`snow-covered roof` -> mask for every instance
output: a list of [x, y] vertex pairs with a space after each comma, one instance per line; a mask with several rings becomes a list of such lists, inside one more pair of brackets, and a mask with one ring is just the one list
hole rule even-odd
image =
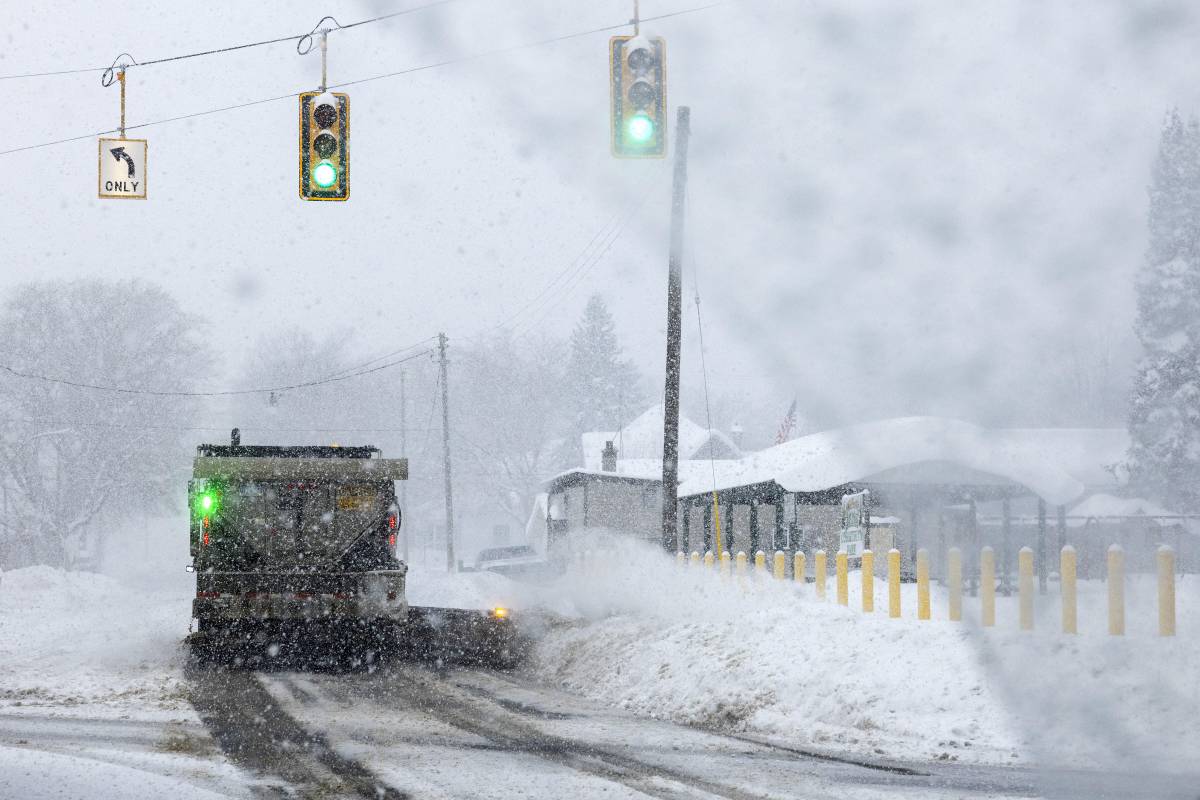
[[[545, 481], [543, 485], [549, 487], [557, 483], [563, 478], [573, 475], [602, 477], [616, 477], [650, 481], [662, 481], [662, 459], [618, 459], [616, 471], [605, 471], [600, 469], [574, 468], [563, 472]], [[706, 460], [679, 461], [678, 473], [681, 483], [693, 480], [701, 480], [706, 474], [711, 485], [712, 463]], [[727, 462], [716, 460], [715, 465], [720, 465]]]
[[[1070, 509], [1068, 513], [1068, 525], [1074, 527], [1084, 526], [1090, 518], [1123, 518], [1143, 516], [1148, 517], [1172, 517], [1176, 514], [1156, 504], [1141, 498], [1123, 498], [1103, 493], [1098, 493], [1088, 497]], [[1172, 524], [1180, 520], [1158, 520], [1160, 525]]]
[[1048, 428], [1044, 429], [996, 429], [991, 432], [991, 436], [1009, 450], [1020, 453], [1024, 457], [1048, 460], [1067, 471], [1074, 478], [1090, 488], [1117, 487], [1116, 468], [1125, 458], [1130, 446], [1130, 439], [1127, 430], [1119, 428], [1100, 429], [1096, 428]]
[[[664, 410], [661, 404], [650, 408], [619, 430], [614, 432], [600, 431], [583, 433], [581, 437], [585, 467], [589, 469], [599, 469], [601, 465], [601, 454], [606, 441], [613, 441], [620, 460], [662, 459]], [[720, 431], [707, 429], [681, 415], [679, 421], [679, 454], [681, 460], [707, 458], [709, 454], [708, 445], [712, 442], [717, 456], [740, 455], [740, 451], [730, 438]]]
[[[774, 481], [788, 492], [816, 492], [854, 482], [866, 482], [873, 476], [903, 466], [926, 462], [948, 463], [1024, 485], [1051, 504], [1065, 504], [1080, 497], [1087, 487], [1072, 472], [1085, 476], [1099, 471], [1104, 464], [1088, 470], [1087, 457], [1105, 457], [1118, 452], [1114, 443], [1117, 437], [1109, 431], [1094, 432], [1098, 443], [1087, 444], [1087, 432], [1066, 432], [1061, 441], [1078, 445], [1075, 449], [1067, 448], [1062, 465], [1055, 452], [1055, 431], [990, 430], [964, 421], [930, 417], [909, 417], [876, 421], [808, 435], [732, 461], [717, 462], [716, 489], [723, 489]], [[714, 489], [712, 476], [701, 473], [697, 478], [686, 480], [679, 490], [681, 495], [699, 494]]]

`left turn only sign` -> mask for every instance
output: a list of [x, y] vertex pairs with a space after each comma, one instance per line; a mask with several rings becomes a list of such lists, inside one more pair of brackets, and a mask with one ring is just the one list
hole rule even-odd
[[146, 171], [147, 139], [117, 139], [99, 138], [99, 178], [98, 197], [103, 198], [146, 199]]

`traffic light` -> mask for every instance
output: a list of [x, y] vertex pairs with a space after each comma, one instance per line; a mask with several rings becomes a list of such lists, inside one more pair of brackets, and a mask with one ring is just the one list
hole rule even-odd
[[347, 93], [307, 92], [299, 95], [300, 113], [299, 159], [299, 193], [303, 200], [347, 200], [349, 195], [349, 99]]
[[659, 37], [640, 36], [615, 36], [610, 39], [611, 100], [612, 109], [611, 122], [613, 154], [618, 157], [664, 157], [666, 153], [667, 132], [665, 62], [665, 40]]

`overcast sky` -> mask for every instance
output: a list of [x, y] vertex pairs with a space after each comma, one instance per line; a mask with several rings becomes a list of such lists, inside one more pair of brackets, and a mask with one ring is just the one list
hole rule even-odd
[[[1109, 341], [1128, 352], [1133, 312], [1132, 279], [1145, 245], [1145, 190], [1164, 112], [1198, 108], [1200, 19], [1189, 2], [803, 2], [746, 0], [644, 26], [668, 41], [669, 103], [693, 108], [686, 297], [701, 289], [710, 380], [715, 392], [775, 421], [796, 393], [803, 413], [827, 423], [909, 413], [944, 413], [993, 423], [1028, 424], [1031, 402], [1064, 348]], [[293, 98], [130, 132], [149, 141], [149, 201], [97, 200], [94, 138], [0, 157], [6, 178], [1, 287], [41, 277], [132, 276], [160, 282], [209, 321], [214, 346], [229, 362], [265, 328], [302, 321], [318, 332], [352, 324], [367, 357], [444, 330], [456, 341], [515, 316], [518, 330], [568, 331], [592, 291], [606, 295], [630, 353], [648, 375], [661, 374], [670, 165], [667, 161], [620, 161], [609, 154], [606, 32], [351, 86], [351, 201], [302, 203], [296, 193], [296, 104]], [[0, 74], [105, 66], [124, 50], [140, 61], [308, 31], [326, 12], [346, 23], [420, 3], [313, 2], [102, 5], [59, 1], [7, 9]], [[459, 0], [388, 21], [330, 34], [329, 77], [334, 84], [619, 23], [632, 15], [627, 0]], [[129, 125], [316, 88], [320, 59], [283, 44], [129, 70]], [[90, 74], [0, 81], [9, 104], [4, 149], [115, 128], [119, 93]], [[628, 216], [621, 235], [567, 292], [526, 310], [525, 306], [603, 231]], [[694, 310], [689, 303], [684, 366], [690, 400], [699, 388]], [[642, 0], [644, 17], [704, 5], [703, 0]]]

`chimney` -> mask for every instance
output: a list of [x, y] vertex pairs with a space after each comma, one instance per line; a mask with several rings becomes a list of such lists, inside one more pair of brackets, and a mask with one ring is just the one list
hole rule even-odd
[[240, 429], [235, 427], [231, 432], [231, 445], [234, 449], [240, 446]]
[[730, 432], [730, 436], [736, 447], [740, 450], [743, 448], [744, 428], [736, 421], [731, 427]]
[[613, 441], [608, 440], [602, 452], [601, 470], [607, 472], [616, 472], [617, 452], [613, 445]]

